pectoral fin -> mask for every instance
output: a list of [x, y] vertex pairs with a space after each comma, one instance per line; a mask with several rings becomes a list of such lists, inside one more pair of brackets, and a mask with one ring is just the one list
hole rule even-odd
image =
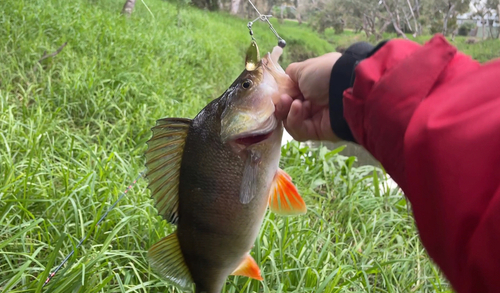
[[292, 178], [284, 171], [278, 168], [278, 169], [271, 187], [269, 201], [269, 206], [272, 211], [277, 214], [284, 215], [295, 215], [302, 214], [306, 213], [307, 209], [306, 205], [304, 201], [299, 194], [297, 189], [292, 182]]
[[251, 202], [255, 195], [257, 191], [256, 187], [257, 187], [256, 181], [258, 176], [259, 168], [260, 154], [256, 152], [250, 152], [246, 161], [244, 167], [241, 186], [240, 191], [240, 202], [243, 204], [247, 204]]
[[261, 277], [260, 269], [255, 261], [250, 254], [248, 254], [238, 267], [231, 275], [244, 276], [255, 279], [261, 281], [263, 280], [262, 275]]
[[184, 261], [184, 257], [182, 253], [176, 233], [172, 233], [155, 244], [148, 250], [147, 258], [153, 270], [159, 274], [163, 278], [176, 284], [184, 289], [188, 289], [192, 286], [193, 282], [190, 272]]

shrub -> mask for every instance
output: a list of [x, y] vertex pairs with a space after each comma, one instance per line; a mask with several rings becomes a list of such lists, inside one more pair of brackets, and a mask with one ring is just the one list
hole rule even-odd
[[475, 25], [472, 23], [464, 23], [462, 24], [461, 24], [458, 30], [458, 35], [463, 36], [468, 36], [469, 32], [473, 29], [474, 29]]

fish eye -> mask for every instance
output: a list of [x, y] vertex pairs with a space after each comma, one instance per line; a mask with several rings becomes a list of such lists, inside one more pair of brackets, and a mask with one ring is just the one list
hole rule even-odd
[[246, 89], [250, 88], [252, 84], [253, 84], [251, 80], [244, 80], [246, 81], [242, 82], [241, 86], [245, 89]]

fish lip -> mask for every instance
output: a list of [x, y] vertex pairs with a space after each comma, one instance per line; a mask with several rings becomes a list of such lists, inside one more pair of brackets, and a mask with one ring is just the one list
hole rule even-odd
[[264, 141], [271, 137], [274, 131], [274, 130], [271, 131], [266, 133], [260, 134], [251, 134], [234, 139], [232, 142], [238, 145], [239, 145], [243, 146], [247, 148], [253, 145], [255, 145]]
[[259, 128], [255, 130], [242, 133], [229, 139], [230, 143], [238, 145], [245, 148], [261, 143], [271, 137], [274, 132], [277, 128], [279, 123], [274, 115], [271, 115]]
[[279, 47], [275, 47], [271, 53], [267, 53], [261, 60], [261, 63], [266, 69], [271, 71], [275, 71], [279, 73], [285, 73], [285, 72], [278, 62], [279, 59], [282, 54], [283, 50]]

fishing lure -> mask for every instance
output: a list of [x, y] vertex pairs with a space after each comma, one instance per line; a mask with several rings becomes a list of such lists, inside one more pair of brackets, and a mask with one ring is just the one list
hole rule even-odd
[[[286, 42], [278, 33], [269, 20], [272, 15], [265, 15], [261, 14], [251, 0], [248, 1], [257, 13], [259, 16], [255, 19], [247, 23], [247, 27], [249, 31], [252, 41], [256, 41], [254, 37], [254, 33], [252, 27], [255, 22], [259, 20], [268, 24], [270, 29], [278, 40], [278, 46], [282, 48], [286, 47]], [[87, 236], [84, 236], [75, 247], [63, 260], [48, 276], [42, 287], [45, 287], [55, 276], [60, 269], [67, 263], [69, 259], [82, 244], [86, 240]], [[111, 210], [115, 208], [118, 203], [137, 182], [140, 178], [144, 176], [145, 171], [141, 171], [138, 176], [125, 190], [119, 197], [108, 209], [105, 213], [96, 223], [96, 227], [100, 225], [104, 220]]]
[[256, 41], [254, 37], [254, 33], [252, 29], [253, 23], [259, 20], [263, 22], [267, 22], [269, 26], [269, 28], [274, 34], [277, 37], [278, 41], [278, 46], [282, 48], [286, 47], [286, 41], [282, 38], [280, 37], [278, 33], [272, 25], [269, 19], [273, 15], [265, 15], [261, 14], [254, 4], [253, 4], [251, 0], [248, 0], [248, 1], [257, 13], [259, 16], [255, 19], [249, 22], [248, 21], [247, 27], [249, 30], [250, 35], [252, 39], [252, 41]]

